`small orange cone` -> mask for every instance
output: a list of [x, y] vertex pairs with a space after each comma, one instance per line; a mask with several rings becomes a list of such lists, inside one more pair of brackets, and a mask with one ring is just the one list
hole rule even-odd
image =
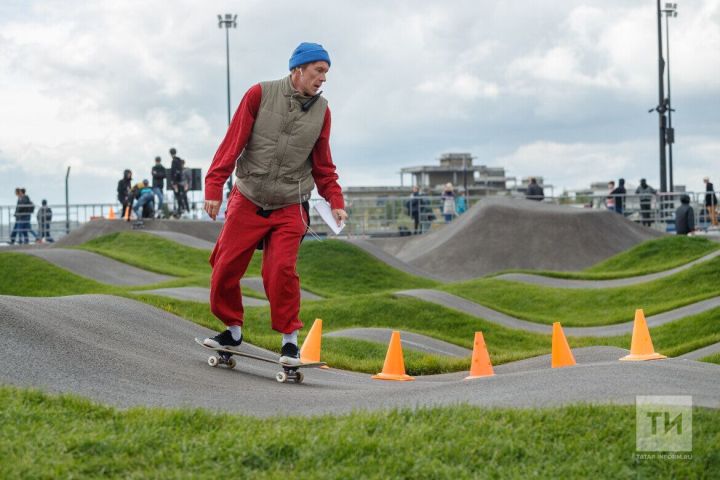
[[129, 221], [130, 221], [130, 208], [128, 207], [125, 212], [124, 219], [124, 220]]
[[635, 315], [630, 354], [620, 359], [622, 361], [639, 361], [661, 359], [668, 357], [655, 352], [645, 318], [643, 309], [637, 309]]
[[[301, 363], [310, 363], [321, 362], [320, 358], [322, 334], [322, 319], [317, 318], [314, 322], [309, 332], [302, 345], [300, 352], [300, 359]], [[321, 367], [322, 368], [330, 368], [326, 366]]]
[[576, 362], [563, 331], [560, 322], [553, 322], [552, 344], [551, 365], [552, 368], [558, 368], [576, 365]]
[[110, 207], [107, 218], [109, 220], [116, 220], [116, 216], [112, 207]]
[[465, 380], [491, 376], [495, 375], [482, 332], [475, 332], [474, 345], [469, 376], [465, 377]]
[[404, 361], [399, 331], [394, 331], [393, 330], [382, 373], [372, 376], [373, 379], [404, 381], [411, 381], [415, 379], [405, 373]]

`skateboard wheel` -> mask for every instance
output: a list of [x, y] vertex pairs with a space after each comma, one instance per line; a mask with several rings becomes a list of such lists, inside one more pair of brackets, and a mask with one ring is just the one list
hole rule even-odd
[[227, 364], [230, 369], [234, 369], [236, 367], [237, 363], [235, 359], [234, 358], [230, 358], [227, 360]]
[[208, 364], [212, 367], [217, 367], [219, 360], [218, 358], [214, 356], [210, 356], [208, 359]]
[[304, 380], [304, 375], [302, 372], [298, 371], [296, 374], [295, 378], [295, 382], [298, 384], [302, 383]]
[[282, 383], [286, 382], [287, 378], [287, 374], [284, 372], [278, 372], [276, 375], [276, 380], [281, 383]]

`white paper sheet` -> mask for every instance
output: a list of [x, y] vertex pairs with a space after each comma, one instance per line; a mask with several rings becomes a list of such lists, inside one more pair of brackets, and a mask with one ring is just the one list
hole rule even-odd
[[320, 200], [315, 203], [313, 208], [316, 210], [323, 220], [330, 228], [336, 235], [340, 233], [345, 226], [344, 220], [339, 227], [332, 213], [332, 210], [330, 206], [325, 200]]

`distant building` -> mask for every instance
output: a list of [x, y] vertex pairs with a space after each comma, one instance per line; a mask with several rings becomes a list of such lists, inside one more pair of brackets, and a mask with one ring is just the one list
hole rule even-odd
[[473, 156], [469, 153], [445, 153], [440, 156], [440, 166], [426, 166], [406, 167], [401, 169], [401, 185], [403, 185], [404, 176], [410, 173], [412, 180], [410, 185], [416, 185], [433, 192], [440, 193], [446, 183], [450, 182], [460, 190], [467, 185], [468, 195], [476, 196], [501, 193], [507, 190], [506, 186], [508, 181], [515, 182], [515, 177], [506, 177], [504, 167], [489, 167], [482, 165], [473, 165]]

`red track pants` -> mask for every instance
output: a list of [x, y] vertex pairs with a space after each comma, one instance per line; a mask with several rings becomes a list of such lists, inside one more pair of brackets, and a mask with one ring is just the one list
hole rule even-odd
[[210, 259], [212, 268], [210, 302], [212, 313], [228, 326], [242, 326], [244, 315], [239, 279], [244, 275], [259, 242], [271, 232], [264, 245], [262, 268], [263, 285], [270, 304], [272, 328], [280, 333], [290, 333], [304, 326], [299, 319], [300, 299], [300, 285], [296, 267], [297, 256], [301, 240], [306, 232], [307, 215], [304, 209], [298, 204], [274, 210], [267, 219], [257, 213], [259, 208], [234, 188], [228, 203], [225, 222]]

